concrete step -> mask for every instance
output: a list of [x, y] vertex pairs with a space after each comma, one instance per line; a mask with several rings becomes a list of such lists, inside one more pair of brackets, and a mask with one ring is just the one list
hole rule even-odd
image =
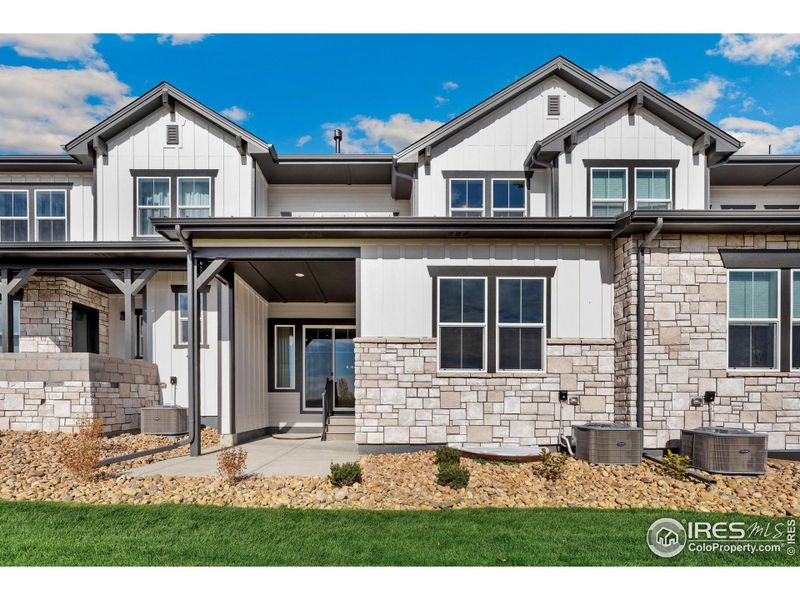
[[355, 425], [355, 419], [354, 415], [330, 415], [327, 422], [331, 425], [336, 424], [340, 425], [351, 424]]
[[327, 429], [328, 433], [347, 434], [353, 436], [355, 432], [355, 425], [348, 425], [330, 424]]
[[354, 438], [354, 433], [335, 433], [329, 432], [327, 435], [327, 440], [340, 440], [344, 441], [347, 440], [352, 441]]

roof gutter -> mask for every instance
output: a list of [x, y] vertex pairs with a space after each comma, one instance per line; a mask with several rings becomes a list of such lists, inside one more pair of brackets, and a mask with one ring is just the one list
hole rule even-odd
[[654, 226], [646, 236], [643, 241], [638, 244], [637, 252], [637, 378], [636, 417], [636, 426], [643, 429], [644, 423], [644, 352], [645, 336], [644, 332], [645, 296], [645, 248], [656, 238], [663, 226], [663, 218], [659, 216]]

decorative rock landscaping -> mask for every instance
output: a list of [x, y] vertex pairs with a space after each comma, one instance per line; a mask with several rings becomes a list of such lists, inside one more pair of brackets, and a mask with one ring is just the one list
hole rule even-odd
[[[669, 476], [657, 465], [647, 462], [637, 466], [596, 466], [569, 458], [560, 480], [552, 482], [537, 474], [537, 465], [494, 463], [464, 459], [460, 462], [470, 470], [468, 487], [456, 490], [436, 485], [437, 468], [432, 453], [370, 455], [360, 458], [364, 482], [344, 488], [334, 488], [325, 477], [248, 477], [235, 484], [226, 483], [221, 477], [127, 476], [120, 474], [135, 465], [185, 454], [186, 448], [100, 469], [94, 481], [81, 482], [61, 464], [60, 453], [65, 434], [9, 432], [0, 435], [0, 499], [69, 501], [105, 504], [191, 503], [258, 507], [275, 506], [310, 508], [419, 509], [482, 507], [563, 507], [687, 509], [714, 512], [737, 512], [775, 516], [800, 515], [800, 462], [772, 461], [767, 475], [759, 478], [714, 476], [718, 484], [709, 486], [690, 480], [678, 480]], [[163, 445], [171, 440], [153, 436], [124, 435], [103, 440], [104, 454], [109, 456]], [[205, 448], [217, 444], [219, 436], [212, 430], [203, 430]]]

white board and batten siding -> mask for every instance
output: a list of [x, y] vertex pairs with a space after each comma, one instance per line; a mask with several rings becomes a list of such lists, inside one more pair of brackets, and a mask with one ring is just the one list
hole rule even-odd
[[235, 417], [237, 433], [266, 428], [269, 423], [269, 409], [267, 379], [268, 351], [267, 346], [267, 331], [268, 303], [237, 275], [234, 282], [235, 328]]
[[[419, 168], [415, 204], [416, 214], [423, 216], [444, 216], [448, 214], [445, 171], [522, 171], [524, 162], [534, 143], [591, 110], [598, 105], [597, 101], [553, 75], [432, 148], [432, 157], [429, 165]], [[529, 214], [533, 216], [545, 216], [547, 203], [547, 181], [545, 173], [536, 173], [533, 178], [529, 195]], [[560, 116], [547, 116], [547, 98], [552, 95], [560, 96]], [[485, 201], [488, 208], [491, 197], [490, 190], [485, 190]]]
[[[94, 223], [93, 216], [94, 212], [93, 179], [92, 173], [59, 172], [21, 172], [17, 173], [0, 173], [0, 183], [7, 187], [10, 184], [19, 183], [28, 186], [34, 186], [38, 183], [50, 185], [57, 184], [68, 184], [69, 194], [69, 204], [68, 211], [69, 231], [68, 240], [73, 241], [92, 241], [94, 237]], [[32, 210], [33, 204], [29, 204]]]
[[269, 188], [269, 193], [266, 203], [267, 216], [277, 217], [287, 214], [299, 216], [391, 216], [396, 212], [401, 216], [407, 216], [411, 213], [409, 200], [394, 200], [391, 196], [391, 185], [309, 185], [271, 184]]
[[555, 267], [550, 293], [551, 338], [576, 338], [593, 339], [613, 337], [613, 251], [610, 243], [602, 241], [520, 244], [479, 243], [471, 244], [401, 243], [367, 244], [362, 247], [359, 276], [362, 290], [370, 290], [360, 297], [360, 335], [366, 337], [427, 337], [432, 335], [433, 313], [432, 278], [427, 268], [431, 266]]
[[710, 186], [710, 209], [720, 209], [724, 206], [748, 206], [755, 205], [755, 208], [760, 210], [772, 205], [800, 205], [800, 186]]
[[627, 107], [622, 107], [578, 134], [578, 142], [571, 153], [559, 155], [559, 193], [558, 198], [559, 216], [587, 216], [587, 169], [583, 160], [679, 160], [675, 172], [675, 187], [674, 209], [705, 209], [705, 155], [693, 155], [693, 139], [643, 109], [634, 116], [629, 116]]
[[[134, 235], [134, 181], [130, 170], [217, 170], [214, 193], [214, 217], [236, 217], [253, 216], [253, 169], [251, 156], [242, 157], [235, 144], [234, 136], [220, 129], [192, 111], [177, 105], [174, 122], [166, 108], [160, 108], [129, 128], [107, 141], [108, 155], [98, 162], [97, 170], [98, 208], [98, 239], [103, 240], [130, 240]], [[166, 146], [166, 124], [179, 124], [180, 146]]]

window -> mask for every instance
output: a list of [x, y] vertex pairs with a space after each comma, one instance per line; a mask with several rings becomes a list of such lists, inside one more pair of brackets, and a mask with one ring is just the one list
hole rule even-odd
[[800, 271], [792, 271], [791, 308], [791, 370], [800, 370]]
[[[20, 311], [20, 292], [12, 301], [12, 305], [13, 315], [11, 327], [12, 341], [12, 345], [11, 352], [19, 352]], [[2, 328], [3, 316], [2, 311], [0, 311], [0, 352], [2, 352], [2, 348], [3, 332]]]
[[170, 217], [170, 178], [140, 177], [137, 181], [137, 198], [136, 202], [137, 210], [137, 236], [155, 236], [156, 232], [151, 222], [151, 218]]
[[182, 177], [178, 177], [178, 217], [184, 218], [205, 217], [209, 217], [211, 209], [211, 198], [210, 194], [211, 180], [209, 177], [198, 178]]
[[21, 242], [28, 241], [28, 192], [25, 190], [0, 190], [0, 242]]
[[549, 95], [547, 98], [547, 116], [560, 116], [560, 96], [556, 95]]
[[65, 241], [67, 228], [66, 205], [66, 190], [35, 190], [36, 237], [37, 241]]
[[636, 209], [643, 210], [665, 210], [671, 208], [672, 200], [671, 183], [672, 173], [671, 169], [661, 168], [635, 168], [635, 189]]
[[526, 201], [526, 185], [523, 179], [517, 180], [495, 179], [492, 182], [492, 216], [511, 217], [520, 217], [525, 215]]
[[439, 365], [441, 369], [481, 371], [485, 369], [484, 350], [485, 346], [487, 278], [448, 278], [438, 278]]
[[484, 180], [480, 179], [450, 179], [450, 212], [451, 216], [480, 216], [483, 214], [484, 202]]
[[512, 370], [539, 371], [544, 369], [545, 339], [545, 278], [497, 278], [497, 367], [499, 371]]
[[757, 369], [768, 370], [777, 368], [778, 346], [778, 317], [779, 313], [778, 286], [778, 270], [757, 270], [753, 271], [728, 271], [728, 366], [732, 369]]
[[[188, 345], [189, 322], [188, 313], [188, 292], [185, 289], [175, 292], [176, 320], [176, 346], [184, 346]], [[206, 293], [202, 291], [199, 295], [198, 309], [200, 312], [200, 322], [199, 326], [200, 332], [200, 345], [206, 345], [205, 325]]]
[[591, 189], [590, 193], [591, 203], [591, 215], [599, 217], [611, 217], [625, 211], [627, 203], [627, 168], [591, 168]]
[[275, 325], [275, 389], [295, 389], [295, 327], [292, 325]]

